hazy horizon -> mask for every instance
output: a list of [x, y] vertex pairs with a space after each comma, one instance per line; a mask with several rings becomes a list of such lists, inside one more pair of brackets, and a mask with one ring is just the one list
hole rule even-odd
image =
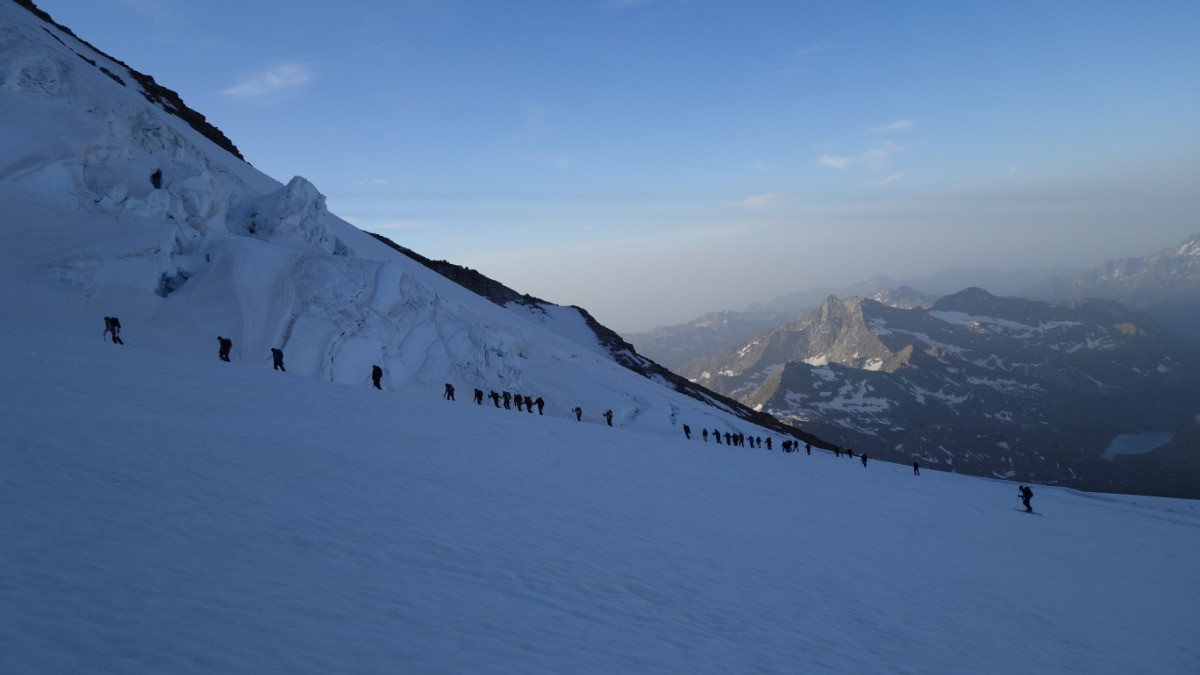
[[471, 267], [509, 286], [556, 303], [580, 305], [619, 332], [638, 332], [810, 288], [847, 285], [881, 273], [899, 279], [925, 276], [947, 267], [1011, 269], [1080, 268], [1172, 247], [1200, 229], [1200, 94], [1191, 71], [1200, 60], [1200, 4], [1170, 1], [1135, 7], [1117, 2], [898, 5], [881, 2], [827, 6], [782, 2], [742, 4], [717, 0], [584, 0], [570, 3], [370, 0], [347, 6], [166, 0], [38, 0], [37, 5], [98, 48], [153, 76], [226, 133], [253, 165], [283, 182], [302, 174], [327, 197], [329, 211], [431, 257]]

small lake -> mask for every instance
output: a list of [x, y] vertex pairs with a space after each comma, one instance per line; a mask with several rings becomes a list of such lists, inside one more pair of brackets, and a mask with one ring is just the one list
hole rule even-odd
[[1102, 458], [1109, 460], [1118, 455], [1145, 454], [1169, 442], [1174, 434], [1170, 432], [1140, 432], [1129, 434], [1121, 434], [1114, 438], [1102, 454]]

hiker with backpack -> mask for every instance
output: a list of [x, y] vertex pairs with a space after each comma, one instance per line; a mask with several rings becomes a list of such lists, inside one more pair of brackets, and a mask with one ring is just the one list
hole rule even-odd
[[1025, 507], [1027, 513], [1033, 513], [1031, 505], [1031, 500], [1033, 497], [1033, 492], [1031, 488], [1022, 484], [1019, 488], [1019, 497]]
[[271, 353], [273, 361], [273, 369], [286, 372], [283, 362], [283, 351], [277, 348], [271, 348]]
[[581, 421], [582, 409], [578, 406], [574, 407], [571, 411], [575, 414], [577, 421]]
[[612, 423], [613, 413], [611, 409], [610, 410], [606, 410], [603, 414], [608, 426], [612, 427]]
[[444, 397], [446, 400], [453, 401], [455, 400], [454, 395], [454, 388], [452, 384], [446, 382], [444, 392]]
[[117, 317], [108, 317], [104, 317], [105, 327], [103, 335], [106, 336], [111, 333], [111, 339], [114, 344], [124, 345], [123, 341], [119, 336], [121, 328], [119, 320]]
[[377, 389], [381, 389], [381, 379], [383, 375], [383, 371], [381, 367], [377, 365], [372, 365], [372, 378], [373, 386]]
[[232, 345], [232, 339], [219, 336], [217, 337], [219, 344], [219, 357], [222, 361], [229, 362], [231, 361], [229, 356]]

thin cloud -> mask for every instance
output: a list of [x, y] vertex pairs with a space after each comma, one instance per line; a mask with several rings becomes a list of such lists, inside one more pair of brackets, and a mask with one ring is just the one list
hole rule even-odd
[[907, 131], [915, 128], [915, 122], [908, 119], [901, 119], [887, 124], [874, 127], [867, 130], [867, 133], [891, 133]]
[[177, 5], [157, 0], [121, 0], [120, 4], [151, 22], [156, 30], [164, 33], [178, 29], [186, 24], [186, 16]]
[[256, 75], [239, 84], [221, 91], [222, 95], [238, 98], [262, 98], [304, 85], [312, 79], [305, 65], [297, 63], [289, 63]]
[[905, 174], [902, 172], [897, 172], [879, 180], [869, 182], [865, 185], [872, 186], [881, 186], [894, 184], [903, 178]]
[[844, 169], [848, 168], [854, 164], [854, 159], [851, 157], [837, 156], [823, 153], [817, 161], [817, 165], [830, 168], [840, 169]]
[[843, 170], [855, 167], [860, 167], [875, 170], [880, 170], [891, 165], [894, 156], [908, 151], [911, 146], [903, 146], [887, 141], [878, 146], [851, 156], [840, 156], [828, 154], [822, 154], [816, 162], [818, 166]]
[[781, 194], [777, 193], [767, 193], [748, 197], [742, 200], [741, 205], [745, 208], [754, 210], [758, 210], [786, 205], [795, 201], [799, 198], [797, 195]]
[[813, 43], [808, 46], [797, 49], [792, 54], [792, 59], [796, 61], [802, 61], [833, 48], [833, 44], [829, 42], [821, 40]]

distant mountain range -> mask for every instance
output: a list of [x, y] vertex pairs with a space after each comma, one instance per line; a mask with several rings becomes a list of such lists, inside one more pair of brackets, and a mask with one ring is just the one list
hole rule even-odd
[[906, 308], [930, 305], [939, 297], [970, 287], [981, 287], [996, 295], [1022, 297], [1050, 302], [1090, 298], [1113, 300], [1144, 312], [1183, 337], [1200, 344], [1200, 233], [1175, 247], [1148, 256], [1108, 261], [1089, 271], [1062, 268], [1028, 271], [1003, 271], [986, 268], [948, 268], [929, 276], [900, 281], [881, 274], [845, 287], [825, 287], [789, 293], [764, 303], [753, 303], [745, 310], [724, 310], [709, 313], [693, 321], [625, 335], [639, 352], [669, 368], [681, 368], [688, 362], [740, 344], [763, 331], [797, 321], [832, 296], [869, 298], [891, 306]]
[[1200, 453], [1192, 452], [1171, 462], [1171, 470], [1153, 471], [1153, 454], [1108, 461], [1099, 457], [1113, 437], [1128, 432], [1177, 429], [1192, 421], [1200, 408], [1200, 348], [1174, 335], [1149, 317], [1108, 301], [1074, 301], [1063, 305], [995, 296], [982, 289], [973, 288], [942, 298], [927, 308], [896, 308], [870, 299], [833, 297], [798, 322], [767, 331], [736, 347], [689, 363], [679, 372], [700, 384], [828, 438], [838, 438], [858, 452], [896, 461], [913, 461], [968, 473], [1069, 485], [1083, 489], [1200, 496], [1200, 485], [1179, 485], [1171, 480], [1172, 470], [1200, 468]]
[[764, 303], [753, 303], [745, 311], [727, 310], [711, 312], [684, 324], [659, 327], [643, 333], [627, 334], [627, 339], [642, 353], [669, 368], [680, 368], [688, 362], [737, 345], [757, 334], [775, 327], [795, 322], [820, 305], [830, 296], [869, 298], [891, 306], [906, 308], [930, 305], [939, 297], [969, 287], [982, 287], [998, 294], [1009, 294], [1029, 286], [1032, 280], [1077, 272], [1062, 268], [1032, 271], [1002, 271], [986, 268], [948, 268], [929, 276], [900, 281], [884, 275], [876, 275], [865, 281], [842, 287], [824, 287], [789, 293]]
[[1022, 290], [1020, 296], [1053, 302], [1087, 298], [1101, 298], [1117, 301], [1130, 308], [1145, 312], [1184, 337], [1200, 343], [1200, 232], [1175, 247], [1142, 257], [1124, 258], [1103, 263], [1090, 271], [1070, 278], [1053, 276], [1040, 283]]

